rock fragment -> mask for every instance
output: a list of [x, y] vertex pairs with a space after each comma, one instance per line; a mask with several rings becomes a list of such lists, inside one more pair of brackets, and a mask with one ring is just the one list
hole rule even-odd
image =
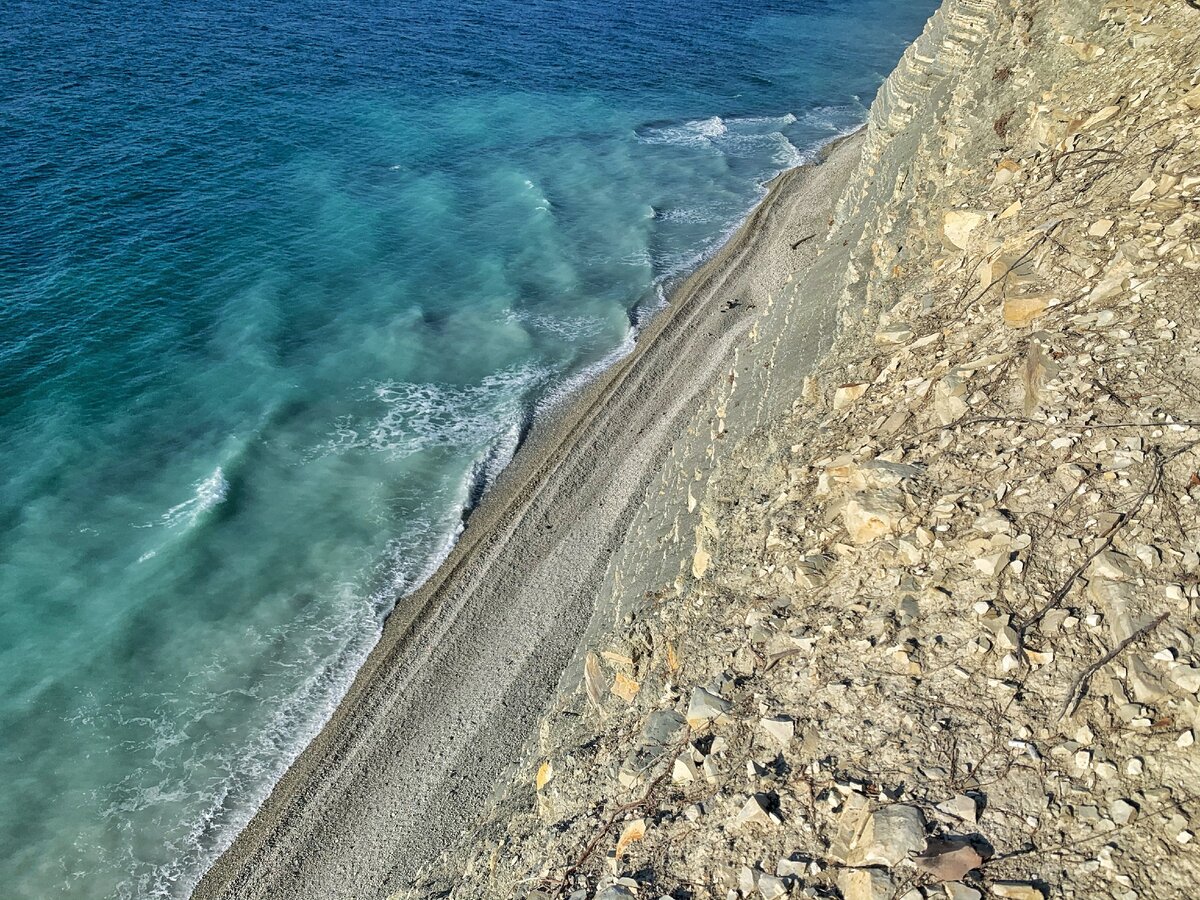
[[764, 873], [759, 875], [757, 882], [757, 888], [759, 893], [764, 900], [777, 900], [788, 895], [789, 891], [786, 883], [783, 879], [773, 875]]
[[849, 865], [860, 866], [880, 865], [891, 867], [924, 849], [926, 845], [925, 820], [919, 808], [901, 804], [895, 804], [880, 809], [871, 814], [866, 827], [854, 850], [848, 858]]
[[1028, 325], [1045, 314], [1049, 308], [1053, 298], [1043, 294], [1022, 294], [1005, 297], [1002, 304], [1002, 318], [1005, 324], [1012, 327], [1023, 327]]
[[1123, 798], [1114, 801], [1110, 806], [1110, 813], [1114, 821], [1119, 825], [1127, 825], [1134, 821], [1138, 813], [1138, 809], [1137, 805]]
[[846, 501], [842, 514], [851, 542], [858, 544], [867, 544], [898, 531], [903, 512], [902, 507], [894, 492], [886, 490], [859, 494]]
[[869, 386], [865, 383], [852, 383], [842, 385], [835, 389], [833, 400], [833, 409], [838, 411], [846, 409], [864, 396]]
[[718, 695], [702, 687], [695, 687], [691, 695], [686, 716], [687, 724], [694, 728], [701, 726], [729, 712], [732, 708], [732, 703]]
[[967, 249], [968, 242], [972, 231], [985, 221], [986, 217], [983, 213], [966, 210], [954, 210], [944, 213], [942, 231], [947, 242], [954, 247], [961, 250]]
[[861, 869], [846, 869], [838, 875], [837, 884], [845, 900], [893, 900], [895, 893], [894, 881], [886, 870], [875, 868], [865, 868]]
[[781, 746], [785, 746], [791, 741], [795, 734], [795, 721], [789, 717], [781, 716], [777, 717], [764, 718], [760, 720], [760, 727]]
[[957, 819], [970, 824], [976, 824], [978, 805], [974, 798], [965, 794], [958, 794], [948, 800], [938, 804], [936, 808], [940, 811]]
[[1041, 888], [1030, 882], [1006, 881], [998, 881], [992, 885], [991, 890], [994, 895], [1005, 900], [1046, 900], [1046, 895]]
[[917, 867], [937, 881], [957, 881], [982, 864], [983, 858], [973, 846], [964, 840], [945, 840], [937, 838], [929, 838], [924, 851], [914, 859]]
[[764, 795], [754, 794], [748, 798], [734, 820], [734, 826], [740, 828], [750, 826], [766, 826], [780, 823], [779, 818], [769, 810], [769, 801]]

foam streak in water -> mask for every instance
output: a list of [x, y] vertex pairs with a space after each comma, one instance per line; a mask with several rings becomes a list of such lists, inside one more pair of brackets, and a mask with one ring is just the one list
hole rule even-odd
[[161, 517], [160, 523], [172, 527], [190, 528], [198, 523], [204, 515], [226, 499], [229, 489], [229, 484], [225, 477], [222, 467], [218, 466], [211, 474], [194, 485], [192, 496], [167, 510]]

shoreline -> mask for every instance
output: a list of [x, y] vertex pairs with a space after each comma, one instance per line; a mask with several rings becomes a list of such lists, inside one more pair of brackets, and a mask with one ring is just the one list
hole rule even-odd
[[[585, 634], [610, 561], [664, 454], [689, 416], [691, 399], [708, 389], [733, 347], [754, 321], [753, 303], [720, 304], [728, 295], [772, 288], [755, 282], [757, 257], [769, 256], [825, 219], [858, 157], [862, 129], [822, 147], [816, 163], [786, 170], [770, 182], [768, 191], [724, 245], [674, 289], [670, 302], [637, 336], [634, 348], [539, 421], [470, 516], [452, 551], [433, 575], [389, 614], [382, 635], [328, 722], [282, 777], [255, 816], [209, 869], [191, 895], [196, 899], [381, 896], [409, 882], [413, 874], [471, 822], [552, 696]], [[803, 269], [821, 241], [811, 241], [786, 261]], [[799, 204], [809, 223], [777, 221]]]

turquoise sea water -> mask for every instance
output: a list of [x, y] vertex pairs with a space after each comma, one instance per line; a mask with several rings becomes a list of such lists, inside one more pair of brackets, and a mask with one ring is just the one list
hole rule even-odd
[[469, 506], [508, 459], [533, 417], [626, 350], [673, 280], [713, 250], [761, 193], [764, 180], [860, 122], [878, 85], [935, 6], [934, 0], [822, 0], [718, 2], [343, 2], [9, 2], [0, 25], [0, 739], [0, 895], [11, 899], [184, 897], [328, 714], [378, 635], [384, 615], [448, 549]]

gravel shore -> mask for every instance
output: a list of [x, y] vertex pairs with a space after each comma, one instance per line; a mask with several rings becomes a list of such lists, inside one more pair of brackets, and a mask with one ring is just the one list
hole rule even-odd
[[[720, 378], [741, 338], [754, 325], [754, 311], [808, 266], [827, 230], [835, 203], [858, 161], [863, 140], [857, 134], [831, 147], [822, 163], [785, 172], [723, 250], [683, 284], [631, 353], [534, 434], [471, 519], [460, 543], [435, 576], [416, 595], [403, 599], [349, 693], [323, 731], [292, 766], [253, 821], [217, 861], [193, 894], [195, 900], [383, 897], [409, 883], [418, 869], [475, 822], [495, 788], [503, 782], [593, 624], [612, 621], [613, 611], [596, 607], [612, 562], [659, 472], [669, 449], [686, 428], [698, 397]], [[814, 341], [779, 364], [804, 369], [818, 350]]]

